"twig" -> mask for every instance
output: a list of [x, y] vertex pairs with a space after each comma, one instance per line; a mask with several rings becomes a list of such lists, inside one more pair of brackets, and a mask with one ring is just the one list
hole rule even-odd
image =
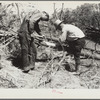
[[1, 43], [4, 44], [13, 38], [15, 38], [15, 36], [11, 36], [13, 37], [9, 38], [3, 42]]
[[66, 54], [63, 46], [60, 40], [59, 42], [62, 48], [63, 52], [63, 57], [58, 64], [60, 65], [65, 58]]
[[20, 19], [20, 25], [22, 22], [20, 15], [19, 8], [19, 7], [17, 3], [15, 3], [18, 11], [18, 15]]
[[42, 72], [41, 77], [39, 79], [39, 83], [37, 84], [37, 88], [41, 83], [40, 82], [43, 76], [46, 71], [46, 69], [47, 69], [49, 64], [52, 63], [53, 63], [53, 61], [55, 57], [55, 55], [46, 65]]

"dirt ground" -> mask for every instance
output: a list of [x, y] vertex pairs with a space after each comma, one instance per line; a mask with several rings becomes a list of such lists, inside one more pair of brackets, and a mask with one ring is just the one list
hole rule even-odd
[[[21, 69], [17, 67], [14, 66], [10, 60], [6, 60], [5, 58], [6, 58], [4, 54], [1, 58], [0, 67], [1, 67], [0, 72], [0, 88], [32, 88], [39, 89], [43, 88], [45, 89], [49, 88], [60, 89], [99, 89], [100, 87], [100, 64], [99, 60], [96, 60], [88, 58], [81, 56], [81, 63], [80, 70], [80, 74], [78, 75], [74, 73], [69, 70], [70, 68], [74, 68], [75, 63], [73, 57], [67, 56], [65, 56], [65, 60], [60, 63], [64, 55], [62, 54], [65, 52], [61, 51], [58, 51], [50, 49], [49, 47], [47, 48], [41, 49], [43, 48], [39, 47], [38, 52], [38, 60], [36, 61], [35, 68], [34, 70], [29, 71], [29, 73], [23, 73]], [[51, 56], [51, 60], [50, 58]], [[53, 58], [54, 57], [56, 58]], [[19, 62], [20, 64], [20, 61]]]

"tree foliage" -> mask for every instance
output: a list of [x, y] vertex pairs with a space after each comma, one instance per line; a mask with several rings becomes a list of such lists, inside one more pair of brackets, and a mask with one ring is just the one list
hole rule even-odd
[[[73, 23], [80, 28], [84, 30], [82, 31], [85, 31], [86, 27], [90, 27], [93, 26], [95, 28], [100, 28], [100, 4], [92, 4], [86, 3], [82, 5], [77, 7], [77, 8], [73, 10], [71, 9], [66, 8], [63, 10], [64, 14], [63, 12], [63, 18], [62, 21], [63, 19], [65, 23], [73, 24]], [[61, 9], [58, 13], [57, 11], [58, 18], [61, 19], [59, 15], [60, 15], [61, 12], [62, 14], [62, 11]]]

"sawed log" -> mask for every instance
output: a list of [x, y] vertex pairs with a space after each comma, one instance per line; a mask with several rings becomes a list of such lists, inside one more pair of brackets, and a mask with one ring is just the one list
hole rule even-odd
[[93, 59], [100, 60], [100, 54], [96, 53], [95, 51], [91, 51], [89, 50], [83, 49], [81, 53], [81, 56], [83, 56], [90, 59], [90, 58]]

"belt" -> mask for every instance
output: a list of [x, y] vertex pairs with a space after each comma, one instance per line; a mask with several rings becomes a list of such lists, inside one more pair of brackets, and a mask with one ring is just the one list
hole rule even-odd
[[77, 40], [86, 38], [84, 37], [80, 38], [77, 39]]

